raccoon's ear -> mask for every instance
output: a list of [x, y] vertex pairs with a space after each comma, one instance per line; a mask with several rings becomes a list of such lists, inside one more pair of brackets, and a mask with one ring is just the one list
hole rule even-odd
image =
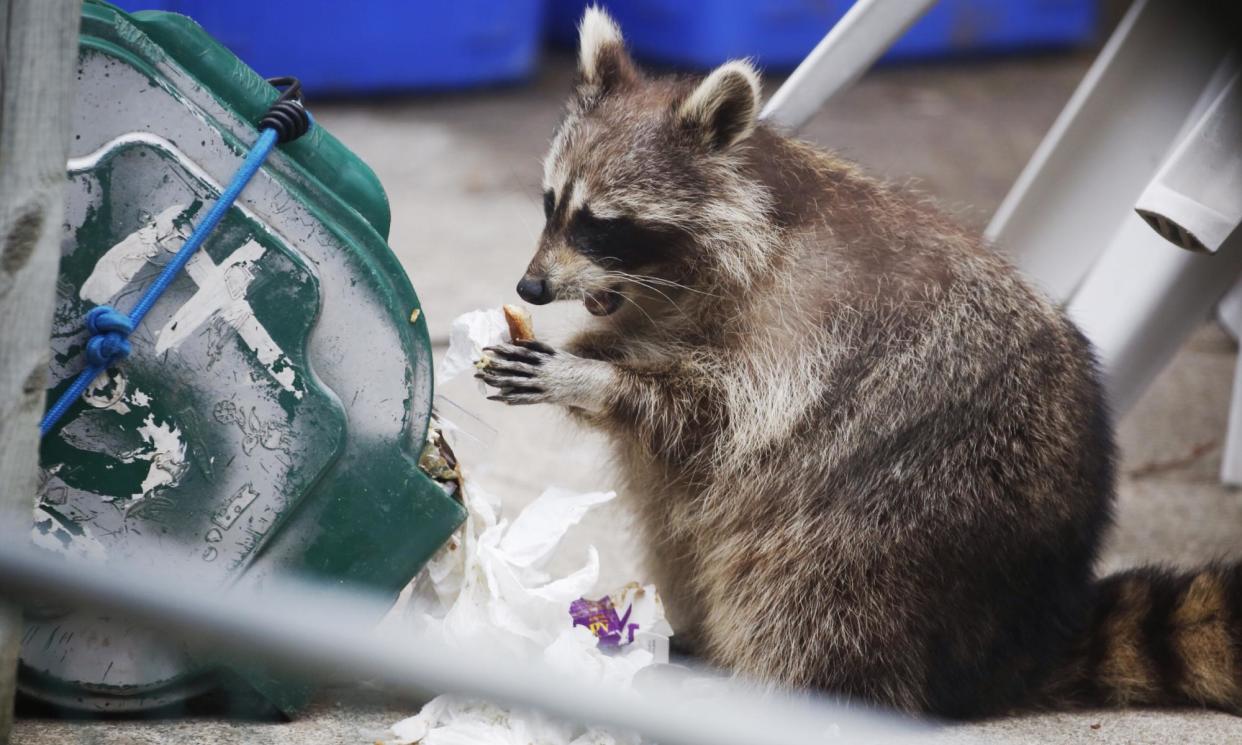
[[747, 60], [734, 60], [723, 64], [708, 75], [679, 107], [678, 117], [682, 125], [694, 131], [709, 148], [724, 150], [748, 137], [754, 130], [759, 109], [760, 83], [759, 74]]
[[579, 89], [583, 98], [594, 98], [628, 86], [640, 80], [638, 70], [627, 53], [619, 27], [605, 11], [593, 5], [588, 7], [579, 25]]

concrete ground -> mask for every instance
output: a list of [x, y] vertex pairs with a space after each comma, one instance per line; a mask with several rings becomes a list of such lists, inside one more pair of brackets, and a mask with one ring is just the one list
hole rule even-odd
[[[513, 287], [529, 258], [542, 222], [539, 200], [539, 162], [573, 74], [569, 58], [553, 56], [530, 86], [444, 97], [313, 104], [317, 119], [373, 165], [388, 190], [394, 214], [391, 242], [419, 290], [436, 342], [442, 351], [450, 321], [461, 312], [513, 300]], [[804, 134], [893, 179], [913, 179], [970, 225], [981, 229], [1085, 70], [1090, 55], [1064, 55], [994, 62], [883, 69], [871, 74], [814, 120]], [[1236, 345], [1212, 325], [1198, 333], [1119, 427], [1123, 453], [1118, 522], [1103, 563], [1106, 570], [1147, 562], [1186, 564], [1242, 554], [1242, 495], [1217, 483]], [[443, 386], [441, 393], [480, 419], [447, 412], [482, 436], [482, 444], [462, 445], [460, 455], [475, 477], [505, 498], [507, 511], [514, 512], [550, 483], [584, 489], [607, 488], [611, 481], [599, 439], [573, 427], [554, 412], [536, 407], [508, 409], [484, 400], [468, 379]], [[202, 718], [91, 723], [23, 719], [13, 736], [17, 745], [63, 742], [115, 745], [164, 742], [363, 743], [409, 711], [359, 690], [330, 691], [308, 716], [293, 724], [231, 723]], [[1021, 717], [949, 729], [943, 735], [980, 743], [1242, 743], [1242, 719], [1200, 711], [1111, 711]], [[605, 587], [644, 576], [622, 507], [609, 507], [586, 522], [583, 540], [601, 547]], [[582, 308], [538, 308], [534, 320], [542, 336], [556, 338], [582, 319]]]

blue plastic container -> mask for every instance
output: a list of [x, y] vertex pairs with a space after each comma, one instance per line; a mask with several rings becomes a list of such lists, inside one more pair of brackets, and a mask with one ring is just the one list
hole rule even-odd
[[[786, 70], [795, 68], [851, 6], [852, 0], [549, 0], [548, 31], [552, 40], [568, 46], [576, 43], [576, 26], [586, 6], [594, 2], [606, 7], [619, 23], [634, 55], [645, 61], [700, 69], [711, 68], [730, 58], [750, 57], [767, 70]], [[910, 60], [1079, 45], [1094, 38], [1097, 28], [1099, 0], [942, 0], [892, 47], [884, 60]]]
[[534, 69], [542, 35], [545, 0], [454, 0], [445, 3], [420, 0], [370, 0], [358, 3], [335, 0], [120, 0], [117, 4], [131, 12], [145, 9], [174, 11], [191, 17], [262, 76], [296, 75], [311, 96], [327, 93], [343, 94], [420, 89], [452, 89], [515, 81], [527, 77]]

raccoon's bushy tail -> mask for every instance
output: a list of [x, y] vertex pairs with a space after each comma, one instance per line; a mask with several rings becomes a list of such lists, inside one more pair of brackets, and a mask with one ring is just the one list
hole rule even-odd
[[1110, 576], [1099, 581], [1089, 624], [1066, 663], [1048, 685], [1046, 704], [1058, 707], [1087, 707], [1191, 705], [1242, 713], [1242, 565], [1213, 565], [1196, 571], [1175, 572], [1157, 568], [1141, 568]]

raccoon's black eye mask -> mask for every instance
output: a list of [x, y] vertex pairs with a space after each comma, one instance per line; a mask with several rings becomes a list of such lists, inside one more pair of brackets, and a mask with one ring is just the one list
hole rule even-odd
[[566, 238], [569, 244], [580, 253], [598, 263], [629, 269], [660, 263], [672, 259], [677, 238], [676, 231], [657, 224], [645, 223], [630, 217], [602, 218], [593, 214], [588, 207], [583, 207], [574, 214], [567, 227]]

